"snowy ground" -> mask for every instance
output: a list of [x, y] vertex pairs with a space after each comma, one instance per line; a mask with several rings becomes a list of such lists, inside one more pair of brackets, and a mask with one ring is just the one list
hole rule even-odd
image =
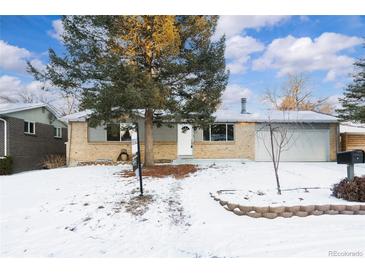
[[[259, 190], [263, 191], [276, 188], [271, 163], [250, 163], [243, 164], [238, 163], [226, 164], [222, 163], [211, 168], [204, 168], [190, 177], [178, 180], [173, 178], [149, 179], [144, 180], [146, 195], [152, 199], [147, 206], [134, 207], [138, 193], [138, 184], [135, 178], [122, 178], [117, 173], [130, 166], [116, 166], [112, 167], [94, 166], [35, 171], [0, 177], [0, 215], [0, 256], [95, 257], [231, 257], [256, 256], [328, 256], [329, 251], [365, 252], [365, 216], [327, 215], [322, 216], [294, 217], [288, 219], [278, 218], [273, 220], [252, 218], [245, 216], [237, 216], [225, 210], [210, 197], [209, 193], [222, 189]], [[280, 170], [283, 188], [308, 187], [326, 187], [330, 195], [329, 187], [345, 176], [346, 167], [332, 163], [283, 163]], [[365, 174], [365, 165], [357, 165], [355, 171], [358, 175]]]

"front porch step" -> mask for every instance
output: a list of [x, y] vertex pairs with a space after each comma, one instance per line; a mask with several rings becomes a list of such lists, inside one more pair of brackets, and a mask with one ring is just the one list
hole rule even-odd
[[184, 159], [193, 159], [193, 156], [191, 155], [179, 155], [178, 158], [179, 159], [183, 160]]
[[173, 164], [189, 164], [206, 165], [217, 164], [236, 163], [240, 163], [244, 164], [246, 162], [252, 162], [252, 160], [246, 159], [193, 159], [195, 158], [188, 159], [184, 159], [178, 158], [178, 159], [172, 161]]

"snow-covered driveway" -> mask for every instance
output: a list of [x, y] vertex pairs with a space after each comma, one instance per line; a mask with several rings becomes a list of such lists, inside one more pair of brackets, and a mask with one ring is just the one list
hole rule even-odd
[[[365, 216], [328, 215], [299, 218], [255, 219], [244, 216], [237, 216], [225, 210], [209, 196], [209, 192], [214, 192], [221, 189], [238, 189], [257, 190], [275, 187], [271, 163], [221, 164], [208, 168], [204, 168], [193, 175], [184, 179], [163, 178], [157, 179], [145, 178], [144, 183], [146, 194], [153, 200], [145, 207], [136, 208], [132, 206], [138, 193], [138, 184], [136, 178], [123, 178], [117, 173], [130, 166], [94, 166], [35, 171], [0, 177], [0, 226], [0, 256], [40, 256], [73, 257], [107, 256], [112, 257], [231, 257], [254, 256], [327, 256], [329, 251], [359, 251], [365, 253]], [[314, 186], [329, 187], [345, 176], [346, 167], [330, 163], [282, 163], [280, 170], [283, 187]], [[357, 165], [356, 170], [358, 175], [365, 174], [365, 165]], [[143, 212], [138, 215], [131, 212]]]

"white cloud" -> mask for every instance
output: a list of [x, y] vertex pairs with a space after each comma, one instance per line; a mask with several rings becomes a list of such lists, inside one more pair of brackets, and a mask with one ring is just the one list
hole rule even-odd
[[27, 49], [18, 47], [17, 46], [13, 46], [2, 40], [0, 40], [0, 66], [2, 69], [9, 70], [13, 70], [19, 72], [23, 72], [25, 68], [25, 61], [26, 59], [31, 57], [31, 54]]
[[26, 49], [11, 45], [4, 41], [0, 39], [0, 68], [5, 70], [12, 71], [19, 73], [26, 73], [26, 61], [30, 61], [36, 68], [41, 69], [46, 66], [38, 59], [33, 57], [35, 55]]
[[243, 36], [237, 35], [230, 38], [226, 41], [226, 47], [225, 56], [228, 62], [227, 67], [232, 74], [237, 74], [246, 72], [247, 61], [248, 62], [250, 58], [250, 54], [264, 50], [264, 45], [256, 39], [249, 36]]
[[278, 69], [278, 75], [281, 76], [290, 73], [321, 71], [327, 72], [325, 80], [332, 81], [351, 72], [354, 59], [351, 57], [341, 53], [341, 51], [355, 47], [363, 42], [362, 38], [334, 33], [324, 33], [313, 40], [309, 37], [296, 38], [290, 35], [284, 38], [279, 38], [272, 41], [267, 47], [262, 57], [253, 61], [253, 69], [258, 70], [262, 70], [270, 68]]
[[64, 27], [61, 19], [56, 20], [52, 21], [52, 25], [53, 29], [49, 31], [48, 32], [48, 33], [51, 37], [56, 39], [62, 42], [62, 36], [64, 32]]
[[248, 98], [248, 99], [252, 97], [252, 93], [251, 90], [241, 85], [235, 84], [231, 84], [229, 85], [228, 85], [223, 93], [222, 98], [222, 109], [225, 109], [240, 108], [241, 98]]
[[225, 34], [227, 39], [240, 33], [247, 29], [254, 29], [258, 30], [264, 27], [268, 27], [273, 26], [286, 20], [290, 17], [288, 16], [257, 16], [221, 16], [219, 18], [215, 35], [215, 39]]

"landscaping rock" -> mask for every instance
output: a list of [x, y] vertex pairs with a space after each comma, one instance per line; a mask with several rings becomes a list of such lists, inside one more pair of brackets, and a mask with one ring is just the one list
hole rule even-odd
[[311, 212], [315, 210], [315, 206], [313, 205], [307, 205], [305, 206], [300, 206], [300, 211]]
[[268, 213], [269, 211], [269, 207], [253, 207], [253, 210], [257, 212], [258, 213]]
[[296, 216], [301, 217], [305, 217], [309, 215], [308, 212], [304, 211], [298, 211], [293, 214]]
[[222, 207], [228, 211], [233, 211], [226, 205]]
[[238, 207], [238, 205], [233, 203], [227, 203], [228, 208], [231, 210], [233, 210]]
[[253, 210], [253, 207], [251, 206], [246, 206], [238, 205], [238, 209], [239, 207], [240, 211], [245, 212], [245, 213]]
[[285, 207], [283, 206], [279, 206], [277, 207], [269, 207], [269, 212], [271, 213], [275, 213], [279, 214], [285, 211]]
[[289, 218], [293, 216], [293, 212], [283, 212], [279, 214], [281, 215], [280, 216], [285, 218]]
[[262, 216], [269, 219], [273, 219], [277, 217], [279, 215], [277, 213], [269, 212], [265, 213], [263, 213]]
[[343, 210], [345, 211], [341, 211], [338, 213], [345, 215], [353, 215], [354, 213], [354, 211], [350, 210]]
[[330, 210], [330, 205], [329, 204], [327, 205], [316, 205], [315, 208], [316, 210], [321, 211], [326, 211]]
[[220, 200], [219, 202], [221, 206], [225, 206], [227, 203], [228, 202], [224, 201]]
[[331, 210], [337, 211], [341, 211], [346, 210], [346, 205], [331, 205]]
[[365, 204], [361, 205], [360, 206], [360, 210], [365, 210]]
[[254, 211], [251, 211], [247, 213], [247, 216], [251, 217], [256, 218], [262, 217], [262, 214]]
[[285, 211], [290, 212], [294, 212], [292, 213], [296, 212], [300, 210], [300, 206], [289, 206], [291, 207], [287, 207], [286, 206]]
[[360, 210], [358, 211], [357, 211], [353, 214], [360, 215], [365, 215], [365, 210]]
[[325, 210], [325, 214], [332, 215], [340, 214], [339, 213], [339, 211], [335, 210], [331, 210], [333, 209], [326, 211]]
[[311, 214], [315, 216], [318, 216], [323, 215], [324, 212], [320, 210], [314, 210], [314, 212], [313, 210]]
[[346, 205], [346, 210], [353, 211], [359, 211], [360, 209], [360, 205]]
[[245, 212], [243, 212], [237, 208], [236, 207], [233, 211], [233, 213], [239, 216], [245, 215]]

